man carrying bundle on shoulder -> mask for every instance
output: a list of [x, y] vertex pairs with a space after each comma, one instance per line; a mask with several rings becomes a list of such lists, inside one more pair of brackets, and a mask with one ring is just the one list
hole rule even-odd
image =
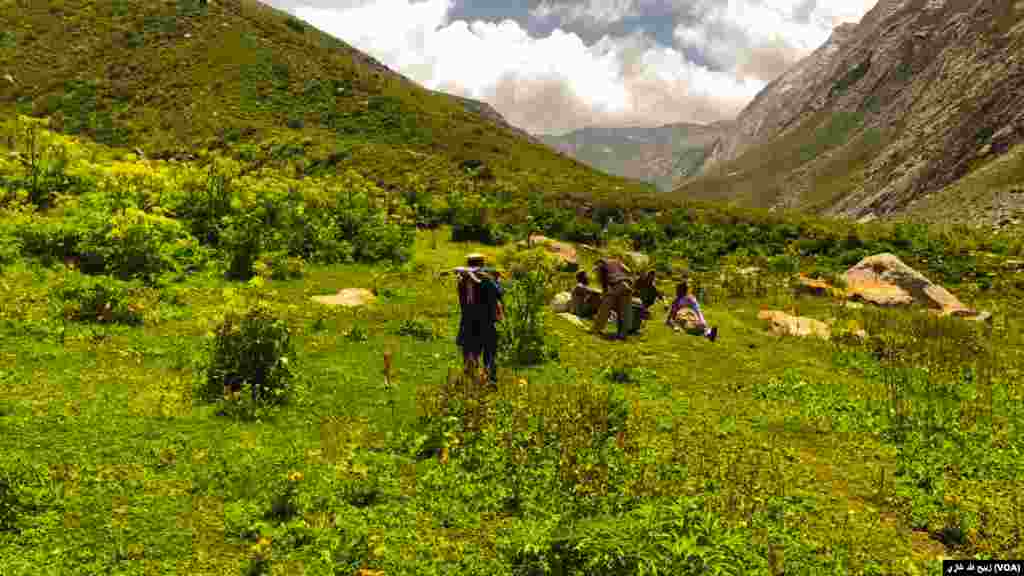
[[495, 269], [485, 267], [485, 256], [475, 253], [467, 256], [466, 267], [457, 267], [453, 270], [459, 277], [457, 287], [461, 316], [456, 344], [462, 349], [466, 375], [476, 376], [480, 368], [481, 355], [489, 379], [493, 382], [497, 382], [496, 361], [498, 337], [496, 323], [504, 318], [503, 299], [503, 289], [500, 283], [500, 273]]

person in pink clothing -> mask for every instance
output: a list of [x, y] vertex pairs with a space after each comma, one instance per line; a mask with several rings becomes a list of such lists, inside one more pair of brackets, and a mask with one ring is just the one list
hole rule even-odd
[[[699, 304], [694, 296], [689, 290], [688, 283], [684, 281], [677, 284], [676, 295], [666, 319], [666, 325], [675, 328], [686, 328], [689, 323], [691, 333], [706, 336], [712, 343], [717, 339], [718, 331], [717, 327], [709, 327], [707, 322], [703, 315]], [[679, 317], [680, 311], [688, 310], [691, 321], [687, 322]]]

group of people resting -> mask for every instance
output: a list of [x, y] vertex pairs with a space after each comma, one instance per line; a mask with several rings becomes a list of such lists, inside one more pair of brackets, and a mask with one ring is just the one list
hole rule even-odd
[[[504, 318], [503, 291], [498, 271], [487, 266], [483, 254], [472, 254], [467, 257], [467, 266], [453, 269], [459, 277], [457, 286], [461, 315], [456, 344], [462, 349], [466, 374], [477, 374], [482, 367], [492, 382], [497, 381], [496, 364], [498, 337], [496, 323]], [[649, 317], [648, 309], [656, 302], [665, 297], [657, 290], [654, 270], [645, 273], [634, 282], [630, 271], [621, 261], [614, 259], [600, 259], [594, 269], [602, 287], [600, 292], [590, 287], [589, 277], [584, 270], [576, 274], [577, 284], [572, 293], [572, 312], [579, 317], [594, 317], [593, 332], [603, 335], [612, 311], [616, 313], [617, 331], [615, 339], [624, 339], [633, 326], [633, 293], [640, 299], [640, 317]], [[687, 281], [683, 281], [676, 285], [676, 294], [665, 322], [676, 331], [682, 330], [703, 336], [714, 342], [717, 337], [717, 328], [708, 326], [696, 299], [689, 289]]]
[[[631, 321], [634, 314], [639, 314], [642, 319], [649, 318], [649, 308], [665, 296], [656, 288], [656, 271], [650, 270], [633, 282], [628, 267], [617, 259], [599, 259], [594, 268], [602, 288], [600, 292], [591, 287], [588, 274], [584, 271], [579, 271], [576, 276], [577, 284], [572, 293], [571, 306], [572, 313], [581, 318], [594, 317], [593, 332], [603, 335], [612, 310], [616, 312], [617, 328], [615, 339], [624, 339], [638, 323]], [[704, 336], [714, 343], [718, 334], [717, 327], [709, 326], [686, 280], [676, 284], [676, 293], [666, 318], [666, 325], [678, 331], [682, 330]], [[634, 310], [633, 303], [635, 293], [640, 302], [640, 310]]]

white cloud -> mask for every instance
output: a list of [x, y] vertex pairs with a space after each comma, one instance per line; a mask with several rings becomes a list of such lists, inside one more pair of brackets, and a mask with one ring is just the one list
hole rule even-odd
[[713, 121], [733, 116], [764, 86], [764, 81], [709, 70], [688, 61], [677, 49], [650, 44], [643, 36], [606, 37], [587, 47], [579, 36], [557, 29], [544, 38], [531, 37], [517, 22], [448, 21], [449, 0], [379, 0], [342, 10], [297, 6], [296, 15], [329, 33], [339, 37], [431, 89], [441, 89], [488, 101], [511, 122], [533, 132], [560, 132], [594, 124], [651, 124], [684, 121]]
[[[807, 16], [807, 22], [802, 22], [793, 15], [806, 0], [729, 0], [723, 3], [719, 0], [697, 0], [696, 12], [703, 15], [699, 22], [682, 24], [676, 27], [675, 36], [679, 45], [700, 50], [718, 66], [732, 71], [742, 71], [750, 61], [767, 51], [782, 57], [785, 65], [791, 64], [825, 42], [835, 27], [844, 22], [856, 22], [874, 5], [876, 0], [818, 0]], [[770, 70], [772, 76], [778, 71]]]
[[557, 18], [563, 22], [581, 22], [606, 24], [619, 21], [629, 16], [634, 16], [639, 14], [640, 7], [637, 0], [588, 0], [584, 2], [564, 3], [542, 0], [542, 2], [530, 12], [532, 16], [543, 19], [552, 18]]

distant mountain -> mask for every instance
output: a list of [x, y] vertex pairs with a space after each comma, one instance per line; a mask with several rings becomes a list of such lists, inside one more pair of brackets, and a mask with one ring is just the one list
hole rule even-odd
[[386, 187], [401, 187], [409, 176], [436, 182], [472, 170], [478, 177], [505, 180], [515, 190], [542, 189], [549, 194], [582, 198], [652, 192], [653, 186], [609, 176], [563, 156], [512, 126], [487, 104], [428, 90], [345, 43], [288, 14], [252, 0], [118, 0], [114, 1], [66, 0], [6, 2], [0, 14], [0, 112], [50, 117], [53, 128], [116, 147], [138, 148], [150, 157], [187, 157], [207, 148], [247, 156], [272, 150], [298, 154], [309, 171], [355, 169]]
[[826, 43], [766, 87], [740, 114], [724, 138], [714, 147], [702, 175], [681, 185], [676, 194], [689, 198], [723, 200], [764, 207], [797, 207], [825, 214], [867, 219], [913, 215], [929, 219], [1006, 225], [1024, 220], [1024, 51], [1024, 2], [1013, 0], [881, 0], [859, 23], [837, 27]]
[[654, 127], [637, 127], [607, 128], [589, 127], [561, 135], [538, 135], [540, 141], [586, 164], [610, 174], [647, 181], [654, 184], [664, 191], [671, 190], [677, 181], [697, 174], [704, 164], [716, 141], [724, 135], [729, 124], [723, 123], [708, 125], [680, 123]]

